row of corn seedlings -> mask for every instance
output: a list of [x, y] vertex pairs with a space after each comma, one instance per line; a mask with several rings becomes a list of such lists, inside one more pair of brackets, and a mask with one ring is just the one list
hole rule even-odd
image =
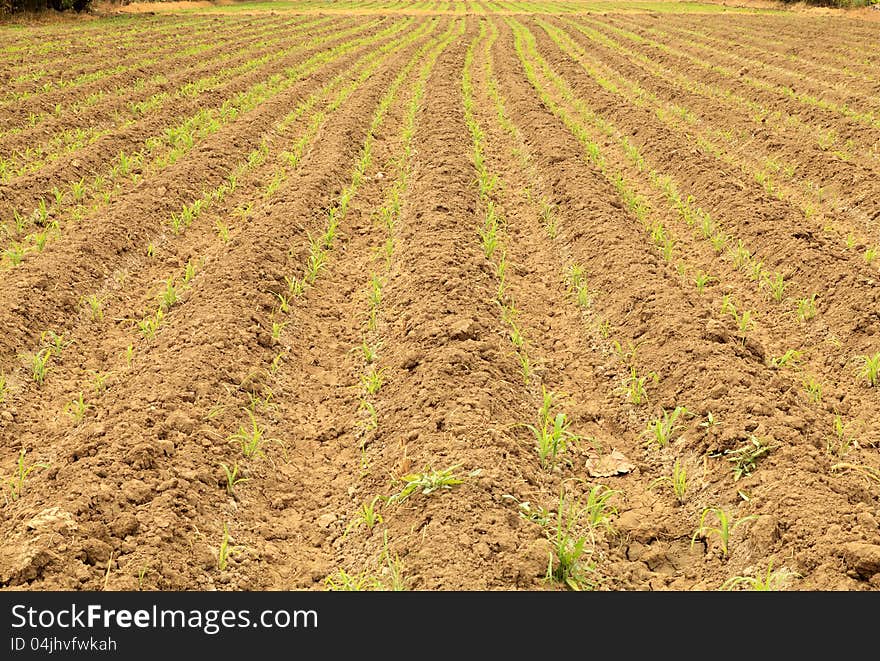
[[[851, 249], [856, 245], [867, 245], [862, 255], [869, 265], [876, 261], [878, 248], [865, 239], [863, 232], [870, 232], [871, 223], [866, 214], [861, 214], [862, 234], [851, 227], [840, 227], [818, 214], [818, 209], [826, 202], [833, 202], [835, 207], [842, 208], [847, 204], [812, 181], [794, 177], [797, 165], [784, 162], [779, 156], [745, 156], [737, 152], [738, 141], [729, 129], [705, 128], [703, 120], [686, 107], [669, 102], [665, 102], [615, 71], [604, 63], [599, 63], [584, 50], [573, 42], [568, 35], [543, 21], [539, 21], [557, 45], [579, 63], [590, 76], [610, 92], [621, 95], [632, 103], [650, 108], [660, 120], [674, 130], [682, 130], [704, 152], [739, 170], [760, 184], [767, 193], [789, 203], [820, 228], [835, 233], [844, 247]], [[631, 59], [637, 59], [640, 67], [665, 80], [672, 78], [668, 70], [640, 53], [630, 51], [599, 32], [573, 22], [567, 22], [571, 27], [594, 41]], [[781, 183], [773, 178], [780, 172], [793, 182], [797, 179], [799, 188]], [[762, 125], [765, 118], [753, 117], [756, 125]], [[671, 84], [681, 87], [680, 81], [673, 80]], [[846, 219], [854, 219], [853, 213], [847, 213]], [[616, 83], [609, 80], [608, 76], [616, 78]]]
[[[150, 94], [156, 87], [167, 87], [170, 81], [165, 74], [170, 63], [159, 73], [149, 79], [139, 78], [133, 85], [117, 88], [107, 102], [111, 104], [121, 99], [125, 104], [103, 114], [99, 102], [110, 93], [98, 92], [78, 99], [68, 106], [58, 103], [52, 115], [62, 117], [69, 114], [79, 115], [86, 112], [92, 123], [86, 128], [79, 126], [49, 135], [48, 139], [0, 159], [0, 183], [35, 172], [109, 135], [124, 131], [144, 117], [164, 113], [169, 119], [175, 116], [175, 109], [183, 102], [188, 104], [207, 91], [213, 91], [226, 84], [288, 55], [288, 49], [272, 49], [279, 44], [284, 45], [304, 31], [316, 36], [333, 28], [329, 26], [318, 32], [304, 27], [267, 40], [245, 39], [250, 57], [240, 64], [230, 66], [231, 61], [242, 59], [242, 51], [232, 45], [224, 52], [218, 52], [217, 44], [206, 44], [198, 48], [213, 52], [213, 57], [198, 68], [205, 70], [219, 70], [181, 85], [174, 91], [160, 91]], [[175, 57], [185, 58], [194, 55], [192, 47], [178, 52]], [[37, 117], [31, 114], [28, 122], [30, 128], [38, 128]], [[187, 78], [197, 73], [199, 69], [187, 72]], [[102, 114], [111, 120], [101, 122]], [[47, 129], [42, 129], [39, 134], [45, 134]]]
[[[339, 225], [343, 221], [372, 161], [372, 152], [376, 134], [383, 122], [406, 76], [424, 55], [427, 45], [417, 50], [410, 58], [402, 71], [396, 76], [378, 104], [353, 169], [350, 182], [339, 195], [335, 203], [328, 211], [328, 220], [321, 237], [309, 237], [309, 255], [301, 277], [291, 276], [287, 278], [289, 285], [288, 295], [278, 295], [279, 305], [272, 317], [273, 331], [281, 339], [294, 299], [305, 296], [328, 264], [330, 254], [338, 237]], [[257, 419], [257, 409], [271, 406], [271, 390], [267, 387], [262, 394], [250, 393], [251, 406], [246, 410], [249, 419], [227, 440], [239, 446], [245, 459], [252, 459], [265, 456], [265, 444], [270, 441], [279, 444], [286, 455], [286, 447], [281, 440], [267, 438], [265, 429]], [[236, 482], [247, 478], [247, 470], [241, 470], [235, 462], [232, 467], [224, 465], [228, 485], [231, 490]], [[436, 20], [425, 23], [426, 29], [417, 30], [416, 37], [407, 38], [403, 43], [409, 44], [435, 30]], [[274, 376], [282, 368], [285, 352], [283, 348], [273, 359], [268, 371]], [[337, 106], [347, 99], [358, 85], [345, 88], [336, 101]], [[368, 69], [363, 79], [367, 78], [373, 72]], [[301, 149], [296, 151], [298, 160], [302, 153]], [[313, 124], [315, 133], [318, 127]]]
[[[58, 208], [65, 203], [64, 192], [56, 187], [62, 197], [55, 193], [56, 205], [50, 206], [43, 201], [33, 213], [42, 217], [44, 211], [56, 220], [65, 216], [77, 223], [87, 214], [93, 214], [108, 205], [112, 197], [120, 192], [126, 182], [136, 183], [142, 178], [160, 171], [178, 160], [192, 149], [198, 141], [215, 133], [241, 115], [283, 92], [296, 82], [305, 78], [327, 64], [334, 62], [352, 50], [377, 43], [403, 30], [412, 21], [403, 20], [372, 36], [355, 38], [318, 53], [304, 62], [227, 99], [220, 107], [204, 109], [180, 124], [166, 129], [164, 134], [146, 140], [144, 148], [131, 155], [122, 153], [105, 174], [98, 175], [88, 183], [82, 179], [66, 184], [75, 202], [73, 207], [63, 210]], [[29, 244], [33, 239], [33, 234], [5, 249], [3, 265], [12, 266], [19, 264], [24, 256], [33, 249]], [[371, 23], [334, 36], [339, 37], [369, 29]]]
[[[384, 201], [377, 214], [386, 238], [377, 256], [382, 266], [371, 275], [367, 293], [368, 302], [363, 343], [356, 349], [362, 353], [364, 365], [360, 380], [359, 412], [362, 416], [358, 431], [358, 439], [362, 455], [362, 469], [368, 469], [367, 448], [378, 427], [377, 394], [386, 379], [385, 370], [379, 366], [382, 337], [380, 325], [382, 284], [391, 266], [394, 253], [396, 227], [412, 170], [413, 153], [412, 140], [415, 132], [416, 118], [424, 98], [427, 80], [437, 59], [450, 43], [464, 33], [464, 23], [452, 23], [446, 32], [422, 50], [419, 61], [413, 61], [406, 67], [406, 74], [417, 64], [421, 64], [406, 111], [400, 134], [401, 146], [389, 169], [395, 173], [395, 178], [388, 188]], [[404, 486], [400, 492], [390, 496], [374, 495], [363, 503], [350, 519], [343, 534], [343, 539], [353, 531], [365, 528], [369, 534], [390, 515], [391, 506], [401, 503], [418, 490], [426, 494], [453, 487], [460, 482], [453, 468], [408, 475], [403, 478]], [[325, 584], [328, 590], [402, 590], [408, 587], [399, 558], [391, 553], [387, 528], [383, 535], [383, 547], [361, 572], [349, 573], [342, 569], [327, 577]]]

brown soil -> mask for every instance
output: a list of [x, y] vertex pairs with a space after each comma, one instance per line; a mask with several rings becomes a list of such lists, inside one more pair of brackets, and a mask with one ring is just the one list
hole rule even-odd
[[[219, 14], [217, 32], [200, 33], [199, 42], [231, 37], [216, 54], [241, 51], [225, 65], [199, 54], [132, 99], [167, 91], [260, 55], [285, 50], [264, 65], [127, 122], [122, 101], [101, 102], [94, 116], [46, 120], [46, 132], [85, 126], [108, 127], [108, 135], [45, 167], [0, 185], [3, 258], [0, 262], [0, 513], [0, 587], [11, 590], [323, 589], [349, 582], [368, 588], [518, 590], [716, 590], [733, 577], [773, 575], [773, 587], [794, 590], [877, 590], [880, 586], [880, 390], [859, 373], [865, 357], [880, 353], [880, 257], [865, 259], [877, 242], [880, 128], [865, 117], [877, 92], [875, 71], [838, 57], [847, 50], [871, 56], [878, 37], [845, 18], [804, 13], [736, 16], [627, 14], [454, 16], [438, 14], [341, 17], [310, 27], [319, 16]], [[42, 250], [12, 226], [12, 209], [30, 209], [56, 185], [99, 174], [112, 181], [111, 192], [75, 212], [69, 196], [49, 216], [60, 222]], [[135, 172], [113, 179], [118, 151], [133, 153], [204, 108], [219, 122], [173, 160], [162, 147]], [[532, 430], [547, 392], [574, 437], [553, 461], [541, 462]], [[127, 58], [180, 36], [167, 29], [182, 19], [162, 3], [163, 16], [142, 16], [144, 33], [128, 42]], [[586, 543], [569, 582], [548, 578], [548, 564], [558, 572], [560, 531]], [[407, 479], [447, 469], [461, 482], [402, 495]], [[22, 104], [72, 103], [99, 85], [35, 95]], [[685, 406], [666, 444], [650, 442], [648, 425]], [[34, 43], [68, 39], [74, 28], [54, 23], [27, 28]], [[707, 214], [727, 238], [720, 253], [685, 210]], [[735, 523], [726, 553], [720, 541], [712, 508], [721, 508]], [[227, 110], [267, 81], [275, 91], [239, 114]], [[174, 233], [169, 220], [199, 198], [204, 204], [187, 228]], [[734, 458], [757, 442], [769, 448], [736, 475]], [[687, 469], [687, 491], [678, 499], [670, 487], [673, 465]], [[261, 451], [247, 454], [236, 432], [252, 433], [263, 433]], [[122, 87], [162, 69], [159, 64], [112, 78]], [[481, 239], [490, 212], [499, 220], [494, 252]], [[18, 150], [49, 137], [30, 132], [1, 143]], [[34, 355], [52, 350], [43, 382], [34, 378]], [[644, 377], [647, 402], [626, 395], [633, 375]], [[796, 302], [815, 295], [815, 314], [799, 318]], [[743, 331], [729, 311], [730, 302], [753, 318]], [[359, 516], [371, 502], [382, 516], [370, 526]], [[223, 465], [247, 478], [228, 490]], [[19, 243], [32, 247], [17, 264], [8, 253]], [[317, 253], [326, 259], [310, 280], [304, 274]], [[768, 283], [780, 273], [786, 288], [777, 298]], [[154, 335], [138, 329], [162, 309]], [[831, 128], [837, 137], [831, 149], [816, 140]], [[283, 45], [248, 44], [256, 33]], [[657, 244], [658, 227], [670, 241], [667, 255]], [[775, 158], [774, 189], [762, 179]], [[220, 568], [225, 530], [232, 553]], [[572, 280], [573, 266], [583, 274], [581, 296]], [[160, 303], [170, 281], [179, 299]], [[14, 479], [22, 451], [27, 477]], [[694, 285], [700, 272], [713, 276], [702, 289]], [[605, 510], [589, 499], [610, 493]]]

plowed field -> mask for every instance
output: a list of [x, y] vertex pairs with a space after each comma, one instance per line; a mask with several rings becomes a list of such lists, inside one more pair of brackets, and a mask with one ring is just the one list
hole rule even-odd
[[680, 5], [468, 2], [304, 3], [0, 26], [0, 551], [0, 587], [16, 590], [263, 590], [276, 589], [559, 590], [880, 589], [880, 35], [872, 23], [849, 18]]

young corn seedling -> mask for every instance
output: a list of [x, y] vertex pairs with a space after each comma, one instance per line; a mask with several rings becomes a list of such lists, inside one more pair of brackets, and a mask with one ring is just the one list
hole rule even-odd
[[585, 275], [582, 267], [575, 265], [571, 265], [569, 272], [569, 284], [575, 295], [578, 305], [584, 309], [588, 309], [592, 302], [592, 295], [587, 284]]
[[3, 255], [9, 262], [13, 266], [20, 264], [24, 256], [27, 252], [27, 248], [20, 243], [16, 243], [11, 245], [4, 251]]
[[398, 504], [410, 497], [413, 493], [420, 492], [426, 495], [433, 493], [439, 490], [448, 490], [464, 481], [453, 473], [460, 465], [454, 465], [446, 469], [436, 471], [427, 466], [423, 472], [405, 475], [401, 479], [405, 484], [402, 490], [388, 498], [387, 503]]
[[218, 553], [218, 569], [223, 572], [227, 569], [229, 560], [232, 555], [243, 550], [243, 547], [239, 546], [229, 546], [232, 539], [229, 533], [228, 525], [224, 522], [223, 533]]
[[7, 395], [8, 389], [7, 377], [0, 373], [0, 404], [4, 403], [6, 399]]
[[[736, 528], [749, 521], [758, 518], [754, 515], [750, 515], [738, 520], [733, 521], [725, 510], [719, 507], [704, 508], [701, 516], [700, 523], [692, 538], [691, 546], [693, 546], [698, 538], [708, 541], [710, 536], [713, 535], [717, 537], [720, 545], [721, 552], [723, 557], [727, 557], [729, 553], [729, 549], [730, 535]], [[719, 524], [715, 527], [711, 527], [706, 524], [707, 517], [712, 513]]]
[[272, 327], [271, 336], [274, 341], [279, 341], [287, 322], [273, 322]]
[[62, 334], [57, 334], [52, 329], [41, 332], [41, 341], [50, 345], [56, 355], [60, 356], [66, 348], [74, 343], [71, 341], [65, 341], [65, 336]]
[[803, 322], [809, 321], [811, 319], [817, 314], [816, 301], [817, 294], [814, 293], [810, 298], [805, 298], [797, 299], [796, 304], [796, 314], [798, 319]]
[[767, 443], [752, 434], [748, 442], [743, 446], [734, 450], [729, 451], [725, 451], [727, 461], [733, 464], [733, 471], [734, 481], [737, 481], [743, 477], [749, 476], [755, 469], [759, 460], [768, 454], [775, 446]]
[[303, 294], [305, 286], [305, 281], [295, 278], [297, 277], [290, 278], [285, 275], [285, 280], [288, 286], [289, 298], [295, 298], [300, 296]]
[[653, 372], [639, 377], [635, 366], [631, 366], [630, 371], [630, 376], [627, 378], [626, 385], [618, 389], [619, 392], [623, 392], [629, 401], [635, 405], [641, 405], [648, 402], [648, 396], [645, 384], [652, 378], [655, 384], [659, 382], [659, 377]]
[[686, 502], [688, 485], [686, 468], [682, 465], [680, 461], [676, 460], [673, 466], [672, 474], [663, 476], [654, 480], [649, 486], [649, 490], [661, 484], [668, 482], [671, 487], [676, 498], [681, 505]]
[[216, 228], [218, 237], [221, 242], [225, 244], [229, 242], [230, 238], [230, 230], [228, 225], [222, 221], [218, 219], [215, 223], [215, 228]]
[[370, 364], [374, 363], [379, 357], [378, 352], [379, 344], [371, 345], [364, 338], [361, 345], [361, 352], [365, 363]]
[[264, 430], [260, 428], [252, 411], [245, 409], [249, 416], [251, 424], [249, 429], [246, 425], [240, 425], [238, 431], [229, 438], [229, 442], [238, 444], [246, 458], [252, 458], [264, 455], [263, 445], [264, 443]]
[[671, 413], [665, 410], [661, 410], [663, 415], [649, 421], [646, 427], [645, 434], [647, 437], [647, 442], [656, 444], [658, 448], [662, 448], [668, 445], [674, 433], [683, 428], [681, 425], [677, 424], [679, 418], [688, 413], [687, 408], [677, 405]]
[[23, 447], [20, 451], [16, 466], [16, 471], [12, 478], [8, 479], [7, 486], [9, 493], [7, 497], [7, 503], [11, 500], [16, 501], [23, 495], [25, 483], [27, 479], [34, 471], [49, 468], [49, 463], [34, 463], [28, 466], [25, 462], [26, 451]]
[[552, 411], [554, 404], [554, 393], [542, 386], [542, 404], [539, 410], [538, 425], [525, 424], [524, 426], [531, 431], [535, 438], [537, 451], [541, 465], [545, 469], [554, 467], [558, 456], [566, 451], [569, 442], [576, 442], [580, 438], [569, 429], [569, 423], [565, 413], [559, 412], [554, 415]]
[[88, 306], [90, 310], [92, 319], [99, 322], [103, 320], [103, 309], [102, 302], [96, 294], [92, 294], [83, 298], [82, 302]]
[[34, 355], [32, 359], [32, 377], [35, 382], [41, 385], [44, 383], [45, 377], [48, 371], [48, 367], [52, 354], [52, 348], [44, 348]]
[[372, 369], [365, 374], [361, 375], [361, 384], [365, 393], [368, 395], [374, 395], [380, 389], [384, 382], [385, 369]]
[[533, 370], [531, 362], [525, 350], [518, 350], [516, 354], [520, 367], [521, 374], [525, 383], [529, 385]]
[[561, 583], [573, 591], [579, 591], [595, 587], [589, 575], [595, 571], [595, 565], [590, 562], [594, 549], [594, 527], [582, 525], [581, 520], [585, 510], [579, 501], [566, 499], [564, 489], [560, 494], [555, 523], [548, 532], [551, 549], [549, 557], [546, 578]]
[[73, 182], [70, 187], [73, 198], [74, 204], [79, 204], [83, 202], [85, 195], [86, 190], [85, 187], [85, 181], [83, 177], [77, 182]]
[[373, 591], [382, 589], [382, 584], [378, 577], [367, 572], [353, 575], [349, 574], [343, 569], [339, 569], [335, 575], [328, 576], [325, 580], [325, 584], [328, 591]]
[[279, 312], [282, 314], [288, 314], [290, 310], [289, 302], [289, 298], [281, 294], [276, 293], [275, 295], [279, 300]]
[[827, 452], [831, 455], [841, 458], [847, 455], [853, 448], [859, 446], [856, 438], [850, 429], [852, 423], [845, 424], [841, 416], [837, 414], [834, 419], [833, 426], [833, 436], [829, 436], [826, 445]]
[[766, 572], [762, 575], [748, 576], [735, 576], [729, 579], [721, 586], [721, 590], [729, 591], [733, 590], [744, 589], [752, 591], [773, 591], [784, 590], [788, 585], [792, 579], [799, 578], [801, 575], [784, 567], [774, 571], [772, 568], [773, 562], [771, 561], [768, 565]]
[[157, 331], [164, 317], [164, 312], [160, 307], [155, 314], [155, 315], [143, 318], [141, 321], [137, 322], [138, 327], [142, 335], [145, 339], [149, 339], [153, 337]]
[[880, 382], [880, 352], [870, 355], [861, 355], [856, 358], [862, 363], [857, 371], [857, 375], [861, 378], [865, 379], [870, 387], [876, 387]]
[[763, 284], [769, 291], [771, 296], [774, 301], [779, 302], [783, 300], [785, 290], [788, 285], [784, 280], [783, 274], [777, 272], [770, 276], [769, 274], [765, 274]]
[[620, 492], [612, 490], [600, 484], [593, 487], [588, 494], [587, 501], [584, 507], [584, 512], [587, 516], [587, 523], [591, 528], [604, 527], [610, 531], [610, 516], [617, 514], [617, 509], [609, 503], [610, 499]]
[[550, 239], [555, 239], [558, 234], [556, 211], [556, 205], [548, 202], [542, 198], [540, 202], [540, 213], [543, 225]]
[[878, 252], [878, 247], [870, 247], [865, 250], [863, 257], [867, 265], [872, 265], [877, 258]]
[[822, 388], [821, 384], [815, 376], [811, 375], [807, 375], [803, 381], [803, 385], [808, 395], [811, 402], [817, 403], [821, 401], [822, 397]]
[[717, 279], [701, 271], [699, 271], [695, 277], [694, 282], [697, 288], [699, 293], [703, 293], [704, 290], [707, 284], [716, 280]]
[[161, 308], [166, 311], [178, 302], [179, 298], [179, 294], [174, 282], [173, 275], [165, 282], [165, 286], [159, 296]]
[[188, 260], [187, 264], [185, 266], [184, 272], [182, 280], [184, 285], [189, 284], [195, 276], [196, 268], [192, 261]]
[[385, 522], [379, 510], [379, 503], [383, 498], [377, 495], [368, 503], [363, 503], [360, 509], [346, 528], [342, 536], [343, 540], [351, 530], [365, 525], [370, 532], [376, 525]]
[[248, 478], [241, 475], [237, 461], [235, 461], [231, 470], [226, 463], [221, 463], [221, 466], [224, 472], [226, 483], [226, 491], [229, 496], [235, 497], [235, 487], [239, 484], [248, 481]]
[[106, 391], [107, 387], [107, 381], [111, 375], [110, 373], [95, 373], [93, 381], [93, 384], [96, 394], [101, 395]]
[[785, 367], [798, 367], [802, 360], [802, 352], [790, 349], [786, 351], [783, 355], [770, 358], [770, 366], [779, 369]]
[[74, 424], [78, 425], [83, 419], [87, 410], [92, 406], [86, 403], [82, 392], [80, 392], [78, 397], [68, 404], [67, 411], [74, 419]]
[[398, 554], [392, 555], [388, 540], [388, 532], [386, 529], [383, 534], [383, 551], [379, 558], [379, 563], [384, 565], [382, 568], [383, 575], [387, 576], [388, 584], [388, 588], [392, 591], [404, 591], [408, 590], [408, 582], [403, 573], [403, 566]]

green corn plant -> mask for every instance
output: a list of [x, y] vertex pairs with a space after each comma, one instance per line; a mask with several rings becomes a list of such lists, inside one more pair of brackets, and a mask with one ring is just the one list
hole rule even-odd
[[248, 481], [249, 478], [245, 477], [240, 474], [240, 470], [237, 461], [235, 461], [231, 470], [227, 464], [221, 462], [221, 466], [224, 472], [226, 483], [226, 491], [229, 496], [235, 496], [235, 487], [239, 484]]
[[0, 404], [4, 403], [6, 400], [8, 389], [7, 377], [0, 373]]
[[276, 293], [275, 295], [279, 300], [279, 311], [281, 314], [285, 314], [289, 313], [290, 309], [289, 302], [289, 298], [282, 294]]
[[38, 252], [42, 252], [46, 245], [49, 237], [47, 231], [42, 231], [44, 232], [35, 233], [30, 236], [31, 240], [33, 241], [34, 245]]
[[230, 231], [229, 226], [225, 223], [218, 219], [215, 223], [215, 228], [216, 228], [218, 237], [223, 244], [228, 243], [230, 239]]
[[189, 259], [184, 269], [183, 282], [185, 285], [191, 282], [195, 275], [195, 265]]
[[558, 234], [556, 211], [557, 207], [554, 203], [547, 202], [543, 197], [540, 202], [540, 213], [541, 219], [549, 238], [554, 240]]
[[713, 281], [718, 280], [717, 279], [701, 271], [699, 271], [695, 277], [694, 282], [696, 286], [699, 293], [703, 293], [704, 289], [706, 285]]
[[829, 436], [826, 445], [826, 449], [829, 454], [841, 458], [846, 456], [853, 448], [857, 446], [857, 441], [855, 436], [851, 430], [852, 423], [846, 424], [840, 415], [836, 413], [833, 424], [833, 436]]
[[80, 392], [78, 398], [69, 403], [67, 409], [68, 413], [73, 417], [74, 423], [78, 425], [83, 419], [87, 410], [92, 406], [86, 403], [82, 392]]
[[10, 264], [14, 266], [20, 264], [27, 252], [27, 248], [19, 243], [14, 243], [4, 250], [3, 254]]
[[383, 531], [383, 551], [379, 558], [379, 563], [384, 564], [383, 571], [388, 578], [388, 588], [392, 591], [404, 591], [408, 590], [407, 580], [404, 576], [402, 563], [398, 554], [392, 555], [388, 540], [388, 530]]
[[365, 393], [369, 395], [375, 394], [382, 386], [384, 382], [385, 369], [373, 369], [361, 376], [361, 384]]
[[672, 413], [662, 409], [662, 416], [653, 419], [648, 422], [644, 433], [647, 438], [647, 443], [654, 443], [660, 448], [667, 446], [675, 432], [683, 428], [678, 422], [679, 417], [689, 414], [687, 410], [684, 406], [676, 406]]
[[617, 390], [623, 392], [633, 405], [641, 405], [648, 402], [648, 396], [645, 384], [652, 378], [655, 384], [660, 380], [656, 373], [652, 372], [646, 375], [639, 376], [635, 366], [631, 366], [630, 371], [630, 375], [626, 381], [626, 385]]
[[179, 298], [179, 294], [176, 285], [175, 287], [173, 276], [165, 282], [165, 286], [159, 296], [161, 308], [166, 311], [168, 310], [178, 302]]
[[65, 341], [65, 336], [62, 334], [58, 334], [50, 329], [43, 332], [40, 337], [42, 342], [50, 345], [56, 355], [60, 356], [66, 348], [73, 344], [73, 341]]
[[303, 294], [305, 286], [305, 281], [298, 279], [295, 277], [292, 278], [285, 276], [285, 280], [288, 286], [288, 291], [291, 299], [301, 296]]
[[655, 480], [648, 486], [650, 490], [661, 484], [669, 483], [679, 504], [683, 504], [686, 502], [688, 485], [687, 478], [687, 470], [678, 459], [674, 463], [671, 475], [665, 475]]
[[763, 284], [769, 291], [773, 300], [780, 303], [783, 299], [785, 290], [788, 284], [784, 280], [782, 273], [775, 272], [771, 277], [769, 274], [765, 274]]
[[362, 526], [366, 526], [368, 530], [372, 530], [376, 525], [385, 522], [380, 512], [378, 503], [384, 499], [377, 495], [368, 503], [363, 503], [361, 507], [346, 528], [342, 536], [343, 540], [351, 530]]
[[146, 252], [147, 256], [151, 258], [155, 257], [156, 249], [155, 250], [155, 245], [151, 242], [150, 242], [147, 247]]
[[64, 192], [55, 185], [51, 190], [54, 200], [56, 206], [61, 207], [63, 204], [64, 196]]
[[865, 379], [870, 387], [876, 387], [880, 382], [880, 352], [870, 355], [861, 355], [856, 358], [861, 364], [857, 371], [858, 377]]
[[42, 385], [44, 382], [48, 369], [49, 362], [52, 356], [52, 348], [44, 348], [34, 355], [32, 359], [32, 377], [35, 382]]
[[440, 471], [432, 470], [428, 465], [423, 472], [409, 474], [400, 478], [405, 484], [401, 491], [389, 497], [386, 502], [394, 504], [399, 504], [417, 492], [427, 495], [440, 490], [446, 490], [463, 483], [463, 479], [456, 476], [455, 471], [461, 465], [454, 465]]
[[44, 198], [40, 198], [37, 208], [35, 212], [36, 218], [36, 224], [41, 227], [45, 227], [49, 224], [48, 217], [49, 216], [48, 209], [46, 202]]
[[796, 300], [796, 313], [797, 317], [800, 321], [805, 322], [813, 318], [817, 314], [816, 303], [817, 294], [814, 293], [810, 298], [802, 298]]
[[557, 509], [555, 521], [547, 533], [551, 548], [548, 561], [546, 579], [558, 582], [575, 591], [589, 590], [595, 586], [591, 576], [595, 571], [595, 564], [590, 562], [594, 550], [595, 542], [593, 526], [583, 525], [581, 520], [585, 511], [579, 500], [566, 498], [562, 489]]
[[532, 374], [533, 368], [529, 357], [525, 350], [518, 350], [516, 354], [520, 367], [521, 374], [525, 383], [529, 384]]
[[771, 452], [776, 447], [764, 441], [753, 435], [746, 444], [734, 450], [725, 451], [724, 454], [728, 462], [733, 463], [733, 471], [734, 481], [737, 481], [743, 477], [749, 476], [755, 469], [759, 460]]
[[265, 432], [258, 424], [252, 410], [245, 409], [250, 418], [250, 428], [244, 425], [240, 425], [238, 431], [229, 437], [229, 442], [238, 444], [246, 458], [252, 458], [265, 455], [263, 448], [265, 440], [264, 436]]
[[585, 274], [581, 266], [574, 264], [570, 266], [568, 275], [569, 285], [571, 289], [574, 293], [579, 306], [585, 309], [589, 308], [592, 302], [592, 295], [587, 284]]
[[101, 322], [103, 319], [103, 305], [101, 299], [96, 294], [92, 294], [81, 299], [90, 308], [92, 320]]
[[94, 388], [97, 394], [99, 395], [106, 391], [107, 385], [106, 385], [108, 378], [112, 375], [109, 373], [95, 373], [93, 383]]
[[344, 569], [339, 569], [335, 574], [327, 577], [324, 582], [328, 591], [373, 591], [382, 589], [382, 584], [379, 578], [374, 575], [367, 572], [352, 575], [347, 573]]
[[[738, 527], [749, 521], [758, 518], [754, 515], [750, 515], [738, 520], [732, 520], [727, 512], [719, 507], [712, 507], [703, 509], [699, 525], [692, 538], [691, 546], [693, 546], [698, 538], [708, 541], [710, 535], [715, 535], [718, 539], [723, 557], [727, 557], [729, 553], [730, 534]], [[713, 527], [706, 525], [706, 520], [711, 513], [717, 519], [717, 526]]]
[[790, 349], [780, 356], [772, 357], [769, 362], [770, 366], [777, 368], [781, 368], [790, 366], [792, 367], [796, 367], [802, 362], [802, 352], [797, 350]]
[[85, 195], [85, 185], [84, 178], [82, 178], [77, 182], [73, 182], [70, 187], [73, 198], [74, 204], [79, 204], [83, 202]]
[[878, 247], [870, 247], [865, 250], [863, 257], [865, 261], [869, 266], [873, 264], [877, 257], [878, 251]]
[[130, 343], [127, 347], [123, 355], [127, 366], [130, 367], [133, 359], [134, 353], [134, 349], [133, 344]]
[[283, 331], [287, 324], [287, 322], [273, 322], [272, 327], [271, 336], [274, 341], [279, 341], [281, 337]]
[[803, 381], [803, 385], [811, 401], [817, 403], [821, 401], [822, 397], [822, 388], [821, 384], [815, 376], [811, 375], [807, 375]]
[[22, 448], [18, 457], [15, 474], [7, 480], [7, 487], [9, 491], [7, 498], [7, 504], [10, 500], [15, 501], [23, 496], [25, 483], [27, 479], [34, 471], [49, 468], [49, 463], [34, 463], [28, 466], [25, 462], [26, 449]]
[[361, 349], [362, 355], [365, 363], [370, 364], [374, 362], [378, 359], [378, 346], [369, 344], [365, 339], [362, 340]]
[[727, 591], [742, 589], [753, 591], [773, 591], [784, 590], [788, 585], [792, 579], [799, 578], [801, 575], [784, 567], [774, 571], [772, 560], [768, 565], [766, 572], [762, 575], [758, 574], [754, 576], [735, 576], [727, 580], [722, 584], [721, 589]]
[[232, 555], [243, 550], [243, 547], [239, 546], [230, 546], [231, 539], [228, 528], [228, 524], [224, 523], [223, 530], [223, 534], [218, 553], [218, 569], [223, 572], [227, 569], [229, 560]]
[[610, 516], [617, 514], [617, 509], [609, 503], [610, 499], [620, 492], [608, 488], [600, 484], [592, 487], [588, 494], [584, 509], [587, 524], [592, 528], [603, 527], [610, 530]]
[[145, 339], [149, 339], [153, 337], [157, 331], [164, 317], [164, 312], [160, 307], [155, 314], [156, 315], [146, 317], [137, 323], [139, 329], [142, 335]]

